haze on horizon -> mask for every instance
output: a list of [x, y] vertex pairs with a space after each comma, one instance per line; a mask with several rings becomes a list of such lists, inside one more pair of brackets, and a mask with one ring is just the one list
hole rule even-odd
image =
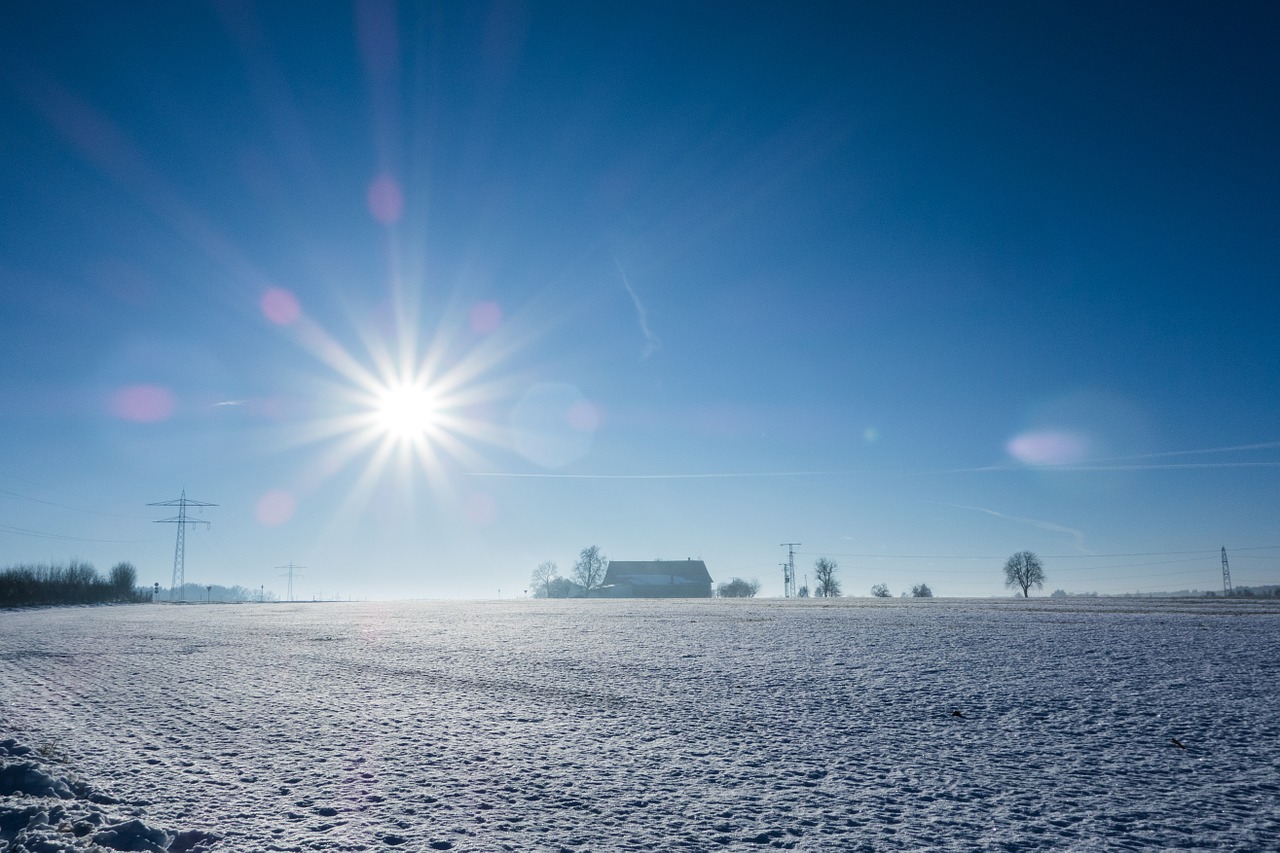
[[1050, 590], [1113, 592], [1220, 588], [1220, 547], [1239, 586], [1280, 581], [1280, 296], [1280, 123], [1275, 11], [1270, 4], [805, 4], [399, 4], [369, 1], [352, 4], [205, 4], [8, 4], [0, 18], [0, 386], [5, 390], [0, 465], [0, 565], [85, 558], [102, 570], [129, 559], [145, 584], [170, 581], [175, 532], [149, 504], [186, 496], [211, 503], [187, 535], [186, 580], [282, 591], [281, 564], [307, 565], [297, 596], [470, 598], [519, 595], [542, 560], [567, 568], [588, 544], [619, 560], [701, 557], [716, 580], [759, 578], [764, 596], [781, 594], [782, 542], [796, 542], [801, 577], [819, 555], [837, 559], [846, 595], [927, 582], [937, 596], [1004, 595], [1001, 563], [1024, 548], [1044, 557]]

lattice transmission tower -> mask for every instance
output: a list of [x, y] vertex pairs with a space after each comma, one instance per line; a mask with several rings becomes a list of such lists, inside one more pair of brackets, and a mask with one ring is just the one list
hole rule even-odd
[[170, 600], [174, 599], [175, 590], [180, 590], [185, 599], [185, 533], [187, 525], [203, 523], [210, 527], [210, 522], [187, 518], [187, 507], [209, 507], [218, 506], [217, 504], [197, 501], [185, 498], [185, 488], [179, 499], [162, 502], [151, 503], [147, 506], [176, 506], [179, 510], [176, 516], [155, 521], [155, 523], [173, 523], [177, 525], [177, 531], [173, 572], [170, 590]]
[[1232, 590], [1227, 553], [1224, 545], [1221, 552], [1221, 559], [1223, 582], [1223, 591], [1224, 595], [1228, 596], [1232, 595]]
[[287, 565], [277, 566], [278, 569], [287, 569], [286, 573], [281, 575], [281, 577], [287, 577], [288, 581], [288, 596], [287, 600], [293, 602], [293, 580], [295, 576], [301, 574], [299, 570], [307, 567], [303, 566], [297, 566], [290, 561]]
[[784, 598], [797, 597], [795, 568], [794, 563], [794, 549], [803, 543], [781, 543], [780, 547], [788, 547], [788, 562], [782, 565], [784, 573]]

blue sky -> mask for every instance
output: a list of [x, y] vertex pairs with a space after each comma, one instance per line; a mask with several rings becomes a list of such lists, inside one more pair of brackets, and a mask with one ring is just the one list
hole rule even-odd
[[940, 595], [1005, 595], [1000, 567], [1009, 552], [1031, 548], [1045, 557], [1049, 592], [1221, 588], [1219, 548], [1226, 545], [1236, 584], [1280, 581], [1280, 344], [1277, 339], [1280, 209], [1277, 19], [1269, 4], [702, 4], [370, 4], [29, 4], [0, 12], [0, 383], [5, 397], [0, 463], [0, 562], [133, 560], [143, 581], [169, 583], [175, 532], [148, 503], [187, 496], [216, 504], [187, 536], [187, 579], [283, 591], [280, 564], [306, 565], [299, 596], [483, 597], [520, 595], [543, 559], [567, 569], [586, 544], [619, 559], [703, 557], [717, 581], [744, 575], [781, 595], [782, 542], [796, 542], [800, 581], [818, 556], [836, 558], [846, 593], [926, 582]]

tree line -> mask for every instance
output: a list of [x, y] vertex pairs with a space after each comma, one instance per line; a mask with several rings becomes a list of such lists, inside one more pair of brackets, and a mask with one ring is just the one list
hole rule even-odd
[[65, 565], [53, 564], [17, 565], [0, 570], [0, 607], [14, 607], [128, 602], [132, 603], [150, 601], [152, 596], [150, 590], [140, 590], [136, 587], [137, 569], [128, 561], [114, 565], [106, 577], [101, 576], [91, 563], [74, 559]]
[[598, 546], [593, 545], [582, 549], [572, 568], [569, 578], [561, 576], [556, 561], [544, 561], [534, 569], [531, 579], [531, 588], [535, 598], [571, 598], [588, 596], [602, 585], [609, 561], [607, 557]]
[[268, 602], [275, 602], [279, 600], [275, 593], [264, 589], [252, 590], [239, 585], [227, 586], [216, 584], [200, 584], [190, 582], [174, 590], [164, 587], [158, 587], [157, 600], [166, 601], [206, 602], [217, 601], [223, 603]]
[[[1011, 555], [1004, 565], [1005, 583], [1007, 587], [1020, 589], [1025, 597], [1029, 597], [1029, 588], [1042, 588], [1045, 581], [1044, 562], [1032, 551], [1022, 551]], [[813, 569], [816, 583], [812, 593], [816, 597], [839, 597], [841, 593], [841, 583], [835, 576], [839, 566], [835, 561], [821, 556], [815, 563]], [[925, 582], [911, 586], [910, 592], [903, 591], [902, 597], [933, 598], [933, 591]], [[892, 597], [888, 586], [882, 583], [871, 586], [871, 596], [879, 598]], [[806, 585], [799, 590], [800, 597], [806, 597], [811, 593]]]
[[[535, 598], [567, 598], [588, 596], [602, 584], [609, 562], [597, 545], [583, 548], [574, 564], [569, 577], [560, 577], [558, 566], [554, 561], [544, 561], [534, 570], [531, 579], [533, 594]], [[1029, 598], [1029, 588], [1042, 588], [1045, 580], [1043, 563], [1033, 551], [1022, 551], [1011, 555], [1004, 565], [1005, 586], [1019, 589]], [[840, 597], [842, 593], [841, 583], [837, 577], [838, 562], [821, 556], [814, 563], [815, 586], [811, 594], [816, 597]], [[735, 577], [730, 581], [719, 584], [716, 589], [718, 597], [753, 597], [759, 592], [760, 582]], [[910, 597], [931, 598], [934, 592], [925, 582], [911, 587]], [[889, 598], [891, 594], [886, 584], [874, 584], [871, 589], [872, 597]], [[800, 597], [809, 597], [810, 591], [807, 585], [798, 590]]]

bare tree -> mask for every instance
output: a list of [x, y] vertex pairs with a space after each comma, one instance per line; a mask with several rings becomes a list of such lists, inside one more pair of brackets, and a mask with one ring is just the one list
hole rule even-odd
[[817, 560], [814, 565], [816, 584], [814, 594], [819, 597], [839, 597], [841, 593], [840, 585], [835, 576], [838, 566], [835, 561], [822, 557]]
[[874, 597], [881, 598], [887, 598], [892, 596], [886, 584], [876, 584], [871, 589], [871, 593]]
[[598, 547], [593, 545], [583, 549], [573, 567], [573, 580], [581, 586], [585, 596], [590, 596], [591, 592], [599, 587], [603, 580], [608, 563], [608, 558], [602, 553]]
[[116, 595], [126, 598], [132, 597], [137, 578], [136, 568], [130, 562], [121, 562], [113, 566], [110, 572], [109, 583]]
[[535, 591], [535, 597], [544, 598], [551, 597], [551, 583], [558, 578], [558, 565], [553, 561], [544, 561], [534, 569], [531, 578], [531, 583]]
[[933, 597], [932, 590], [924, 583], [912, 587], [911, 594], [913, 597], [928, 598]]
[[1021, 587], [1024, 594], [1024, 598], [1029, 597], [1028, 591], [1030, 587], [1042, 588], [1045, 580], [1043, 565], [1037, 555], [1030, 551], [1023, 551], [1014, 554], [1007, 560], [1004, 569], [1007, 587]]
[[730, 581], [719, 584], [717, 588], [717, 596], [724, 598], [748, 598], [753, 597], [759, 592], [760, 584], [756, 579], [749, 581], [735, 577]]

